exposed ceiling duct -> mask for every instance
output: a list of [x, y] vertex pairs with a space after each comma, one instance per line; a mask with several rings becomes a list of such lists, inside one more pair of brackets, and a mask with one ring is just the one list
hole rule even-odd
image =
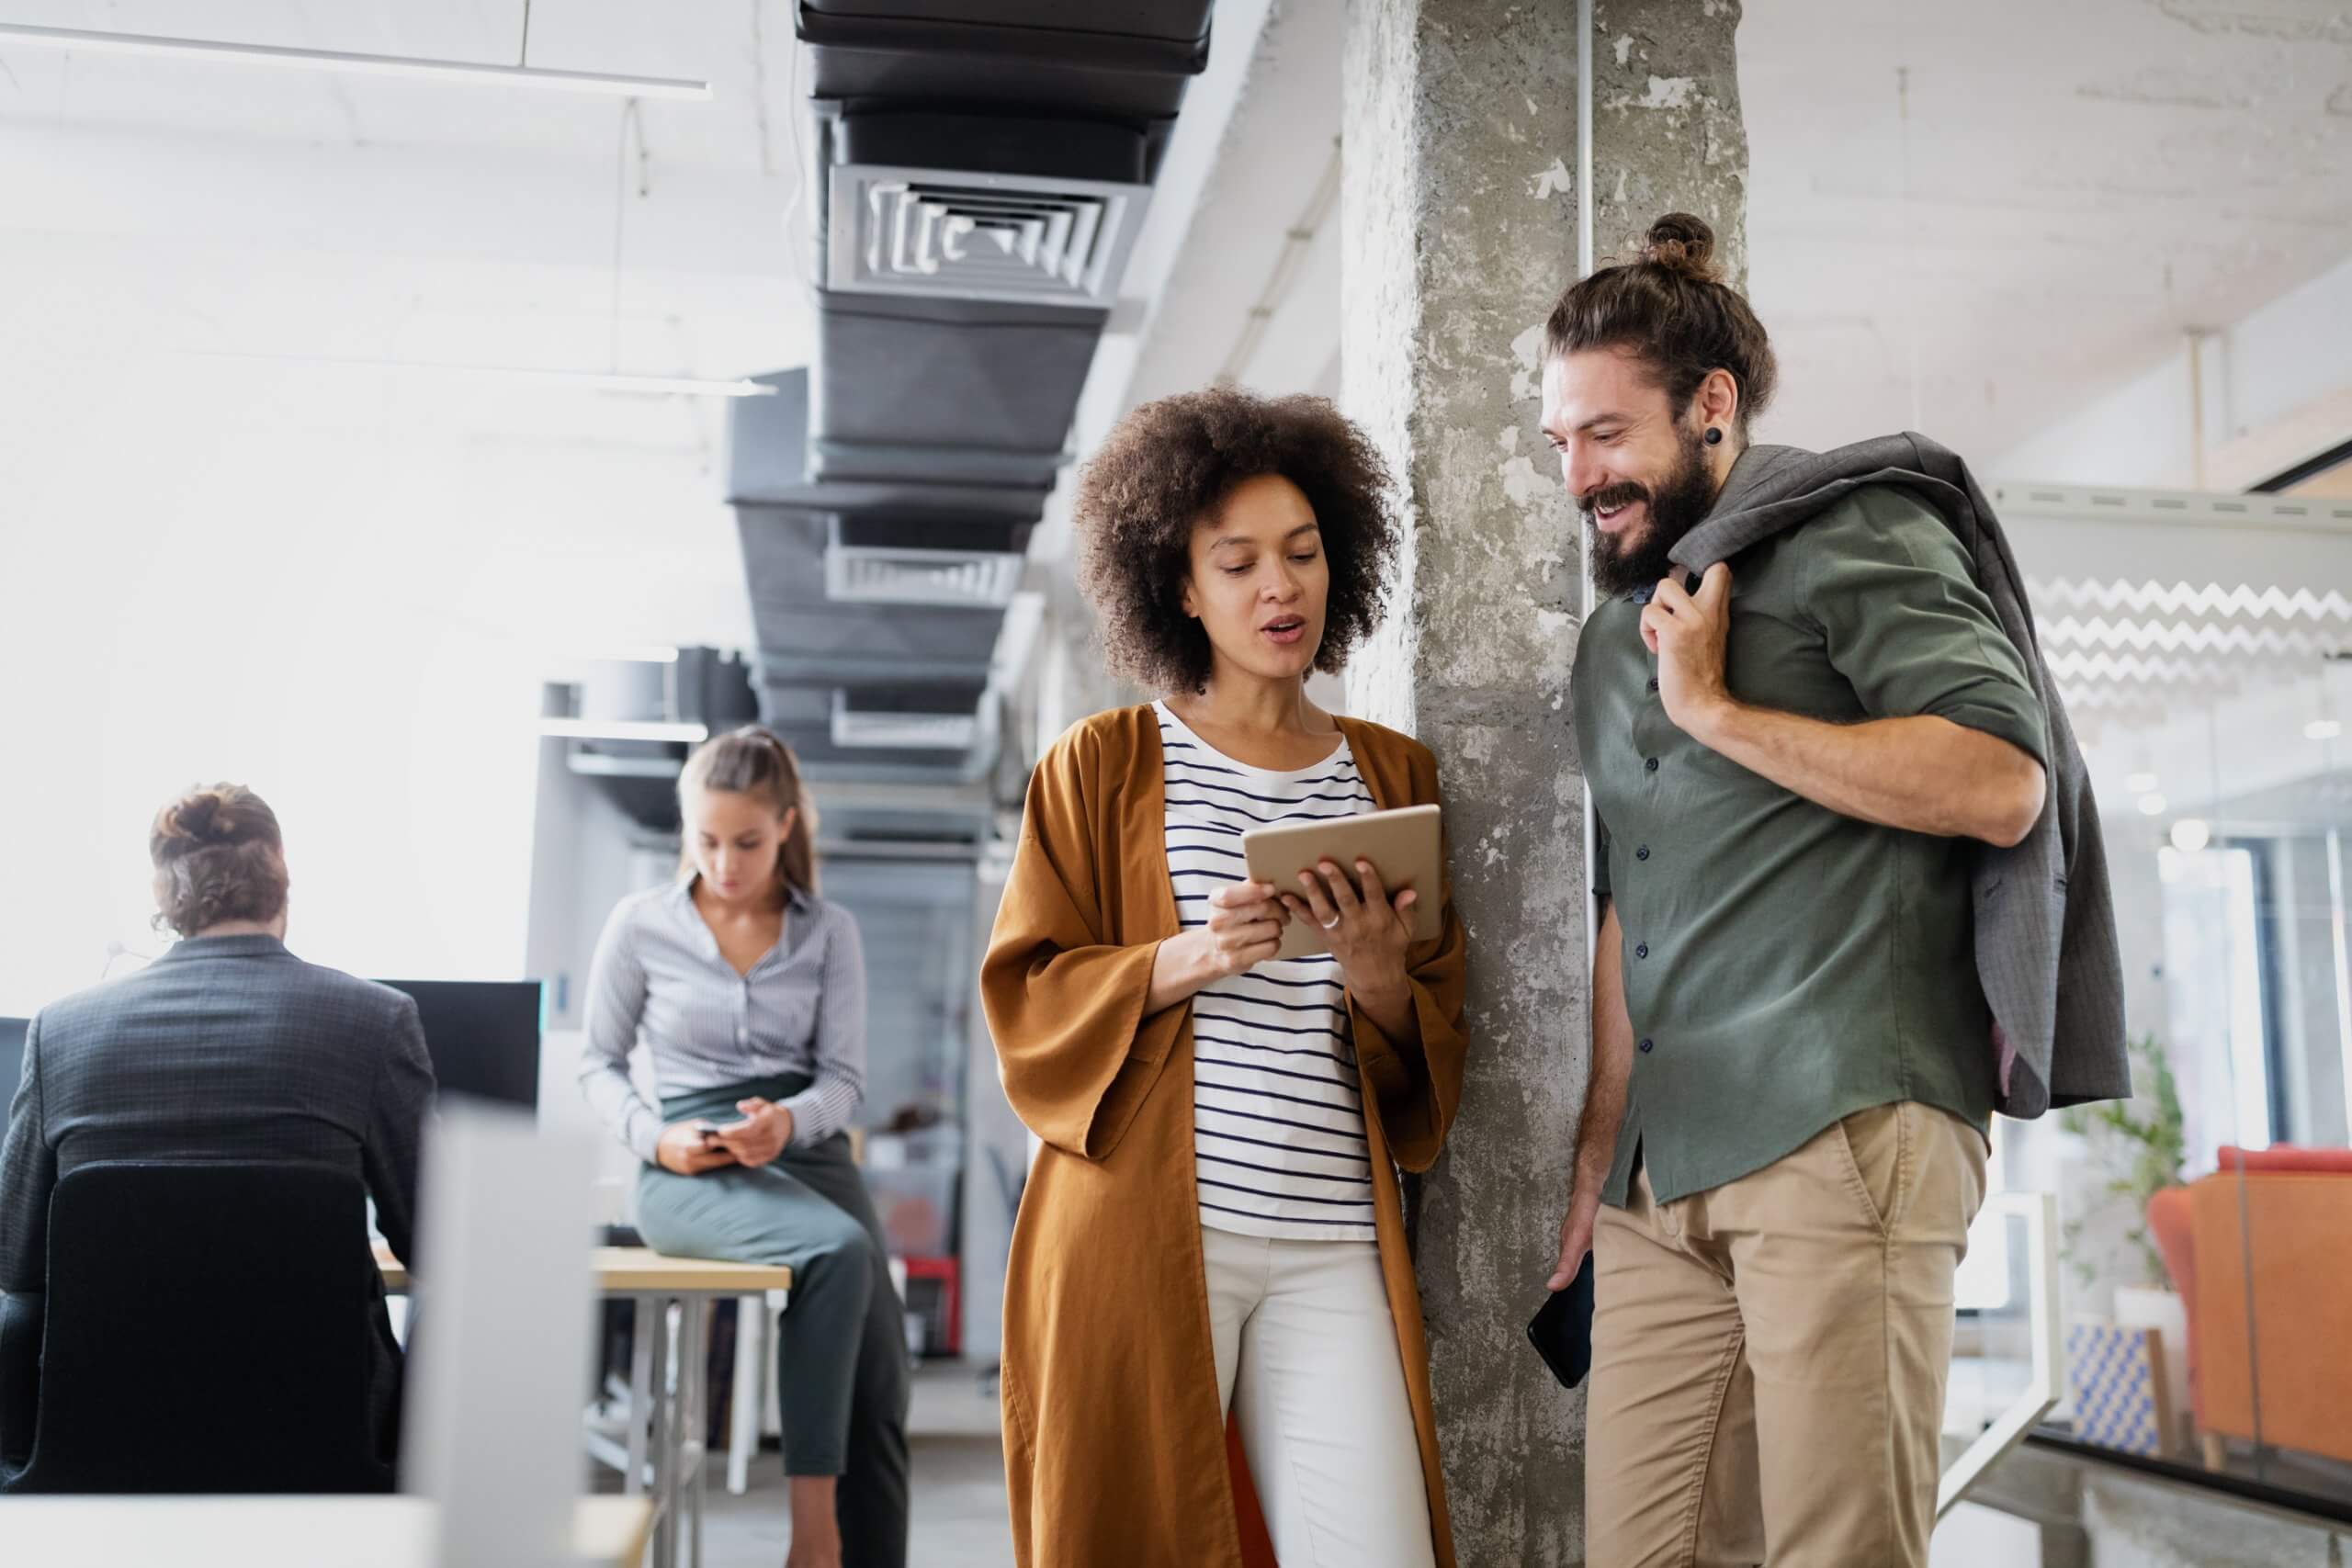
[[755, 704], [749, 670], [738, 657], [710, 648], [684, 648], [639, 658], [588, 660], [576, 680], [549, 686], [541, 723], [541, 734], [562, 740], [566, 770], [590, 780], [630, 818], [653, 831], [673, 831], [678, 824], [675, 781], [693, 744], [754, 718]]
[[998, 755], [992, 659], [1018, 588], [1027, 540], [1064, 461], [1069, 429], [1186, 86], [1206, 64], [1211, 0], [1144, 0], [1109, 9], [1084, 0], [802, 0], [796, 22], [811, 63], [811, 209], [817, 214], [818, 343], [811, 368], [759, 378], [778, 391], [733, 405], [729, 474], [759, 643], [753, 682], [762, 716], [789, 738], [817, 780], [978, 781]]

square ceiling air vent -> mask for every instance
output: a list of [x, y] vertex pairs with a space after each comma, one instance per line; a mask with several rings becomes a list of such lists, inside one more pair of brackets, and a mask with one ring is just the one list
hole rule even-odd
[[978, 737], [978, 694], [968, 691], [919, 696], [835, 689], [831, 717], [831, 739], [837, 749], [929, 750], [967, 752]]
[[830, 520], [825, 554], [826, 593], [832, 602], [1001, 609], [1009, 604], [1019, 588], [1024, 559], [1010, 529], [978, 525], [942, 525], [879, 519], [852, 519], [837, 515]]
[[1108, 309], [1146, 207], [1148, 186], [851, 164], [831, 168], [827, 288], [834, 291]]
[[835, 603], [1001, 608], [1010, 603], [1020, 583], [1023, 558], [1017, 555], [835, 545], [829, 548], [826, 557], [827, 596]]

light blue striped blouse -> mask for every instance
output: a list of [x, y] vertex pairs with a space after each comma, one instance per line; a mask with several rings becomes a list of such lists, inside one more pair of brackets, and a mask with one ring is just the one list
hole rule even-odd
[[[1342, 971], [1327, 953], [1305, 959], [1268, 962], [1205, 987], [1193, 998], [1196, 1184], [1201, 1223], [1209, 1228], [1286, 1239], [1372, 1240], [1374, 1236], [1370, 1162]], [[1260, 826], [1350, 816], [1375, 809], [1347, 744], [1311, 768], [1283, 772], [1255, 768], [1211, 749], [1162, 704], [1158, 705], [1164, 757], [1166, 847], [1181, 923], [1188, 930], [1206, 926], [1212, 892], [1247, 877], [1238, 836]]]
[[649, 1046], [662, 1098], [782, 1074], [809, 1074], [815, 1081], [784, 1103], [794, 1114], [793, 1145], [812, 1145], [845, 1128], [864, 1096], [866, 1057], [866, 985], [859, 928], [846, 908], [794, 890], [786, 911], [782, 940], [742, 976], [728, 962], [691, 898], [692, 881], [629, 897], [616, 907], [600, 939], [592, 969], [580, 1083], [590, 1104], [629, 1148], [652, 1164], [662, 1127], [661, 1113], [635, 1092], [627, 1058], [640, 1036]]

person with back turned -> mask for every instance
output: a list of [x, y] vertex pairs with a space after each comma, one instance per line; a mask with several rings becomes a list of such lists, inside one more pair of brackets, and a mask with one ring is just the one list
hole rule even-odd
[[[375, 1206], [376, 1223], [396, 1258], [413, 1264], [417, 1159], [435, 1086], [414, 1001], [401, 992], [299, 960], [286, 946], [289, 881], [279, 824], [269, 805], [243, 786], [225, 784], [193, 790], [162, 808], [150, 833], [159, 923], [182, 938], [146, 969], [50, 1004], [32, 1021], [0, 1160], [0, 1285], [9, 1311], [37, 1313], [45, 1292], [49, 1202], [58, 1181], [82, 1165], [111, 1160], [221, 1160], [339, 1168], [361, 1178]], [[370, 1352], [369, 1406], [381, 1461], [395, 1462], [401, 1363], [377, 1279], [367, 1329]]]
[[1776, 379], [1765, 329], [1713, 267], [1708, 226], [1681, 213], [1656, 223], [1641, 256], [1568, 288], [1545, 328], [1543, 426], [1588, 525], [1596, 608], [1580, 631], [1571, 689], [1579, 753], [1600, 827], [1593, 1067], [1553, 1287], [1596, 1254], [1587, 1470], [1587, 1559], [1597, 1568], [1736, 1563], [1814, 1568], [1924, 1564], [1932, 1521], [1957, 1269], [1984, 1191], [1990, 1117], [2127, 1094], [2119, 956], [2096, 814], [2082, 760], [2035, 643], [2020, 575], [1985, 498], [1952, 453], [1908, 433], [1817, 455], [1748, 442]]

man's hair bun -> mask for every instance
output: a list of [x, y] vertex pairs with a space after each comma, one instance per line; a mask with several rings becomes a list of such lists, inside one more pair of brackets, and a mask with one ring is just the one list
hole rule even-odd
[[1679, 212], [1667, 214], [1654, 222], [1646, 232], [1640, 260], [1693, 280], [1709, 283], [1721, 281], [1721, 273], [1713, 261], [1715, 239], [1710, 226], [1695, 215]]
[[226, 920], [271, 921], [285, 908], [288, 883], [278, 821], [266, 801], [240, 784], [219, 784], [190, 788], [160, 809], [151, 829], [150, 847], [159, 913], [156, 921], [186, 937]]
[[165, 854], [186, 853], [207, 845], [235, 843], [252, 830], [226, 785], [194, 789], [166, 806], [159, 816], [153, 830]]

